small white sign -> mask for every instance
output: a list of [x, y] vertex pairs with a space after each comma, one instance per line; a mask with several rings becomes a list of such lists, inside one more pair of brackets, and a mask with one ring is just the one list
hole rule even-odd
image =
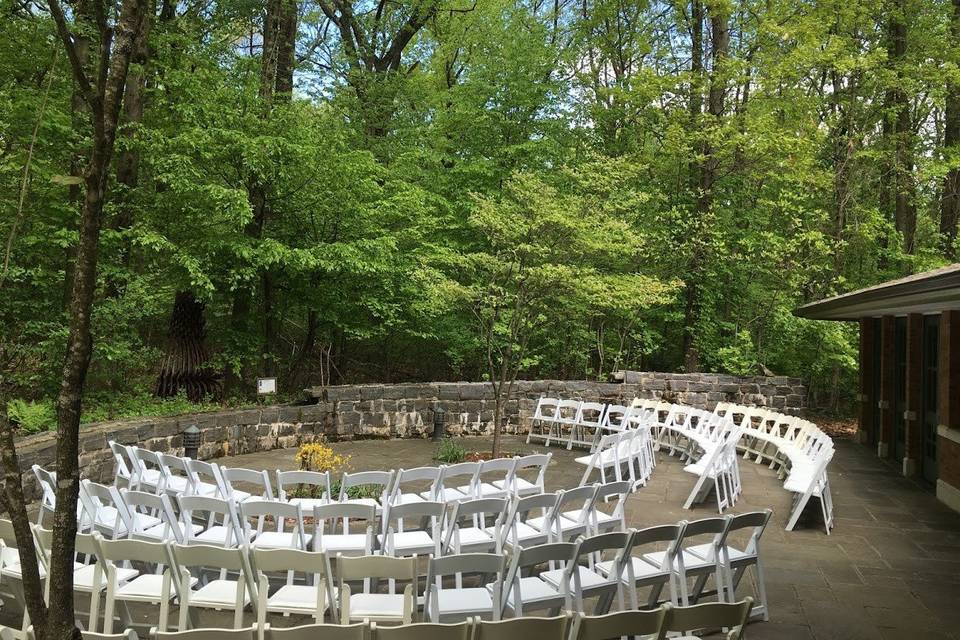
[[276, 378], [257, 378], [257, 394], [276, 394], [277, 390], [277, 385]]

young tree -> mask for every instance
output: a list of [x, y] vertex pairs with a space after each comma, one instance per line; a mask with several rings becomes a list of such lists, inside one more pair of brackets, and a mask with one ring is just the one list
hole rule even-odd
[[48, 7], [90, 119], [92, 135], [82, 179], [83, 201], [80, 217], [80, 231], [73, 271], [69, 308], [70, 324], [57, 404], [57, 439], [56, 470], [58, 477], [51, 563], [47, 580], [58, 587], [51, 590], [48, 605], [44, 600], [19, 472], [19, 462], [10, 426], [5, 415], [0, 415], [2, 461], [4, 469], [3, 501], [14, 524], [23, 571], [23, 582], [28, 611], [39, 638], [45, 640], [81, 637], [76, 627], [73, 600], [74, 544], [77, 527], [76, 506], [79, 490], [78, 443], [83, 391], [92, 351], [91, 320], [104, 204], [122, 102], [135, 41], [143, 28], [148, 9], [147, 0], [124, 0], [116, 9], [104, 0], [94, 0], [90, 3], [97, 37], [93, 75], [85, 66], [78, 45], [59, 0], [48, 0]]
[[612, 286], [630, 291], [626, 296], [605, 300], [606, 306], [618, 300], [625, 308], [635, 309], [661, 302], [669, 286], [638, 273], [616, 273], [612, 270], [628, 266], [640, 240], [623, 221], [593, 206], [593, 201], [578, 194], [565, 193], [533, 174], [516, 174], [506, 183], [502, 197], [477, 197], [468, 224], [482, 241], [478, 249], [450, 262], [456, 271], [443, 283], [450, 298], [469, 309], [473, 317], [475, 333], [482, 350], [495, 400], [492, 456], [500, 456], [503, 419], [519, 372], [535, 363], [542, 340], [567, 329], [562, 320], [567, 307], [595, 307], [597, 293]]

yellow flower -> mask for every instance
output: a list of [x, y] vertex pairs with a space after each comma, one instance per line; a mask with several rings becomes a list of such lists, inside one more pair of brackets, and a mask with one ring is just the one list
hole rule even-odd
[[295, 459], [300, 469], [319, 472], [337, 472], [347, 467], [351, 457], [335, 453], [329, 446], [322, 443], [303, 444], [296, 454]]

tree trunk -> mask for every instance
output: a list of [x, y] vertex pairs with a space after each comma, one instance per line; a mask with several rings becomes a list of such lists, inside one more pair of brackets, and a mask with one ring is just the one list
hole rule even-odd
[[894, 222], [896, 230], [902, 235], [904, 251], [910, 255], [915, 251], [916, 211], [913, 175], [914, 164], [912, 145], [912, 126], [910, 110], [910, 98], [902, 87], [904, 81], [901, 66], [904, 62], [907, 51], [906, 7], [902, 1], [897, 1], [892, 10], [889, 27], [889, 55], [895, 70], [896, 85], [890, 94], [894, 115], [892, 126], [894, 138], [893, 182], [894, 186]]
[[[683, 343], [684, 371], [695, 372], [699, 369], [699, 356], [695, 338], [699, 301], [699, 250], [697, 238], [693, 238], [689, 270], [685, 281]], [[700, 129], [700, 118], [702, 114], [704, 61], [703, 56], [703, 36], [704, 8], [701, 0], [693, 0], [691, 7], [691, 76], [689, 105], [691, 134], [696, 134]], [[695, 203], [694, 215], [699, 217], [700, 191], [702, 180], [702, 163], [694, 159], [690, 164], [690, 181]], [[695, 220], [694, 229], [698, 226]]]
[[[104, 19], [100, 28], [100, 56], [98, 77], [106, 81], [92, 81], [77, 57], [75, 43], [58, 0], [48, 0], [61, 42], [66, 50], [77, 82], [90, 109], [93, 138], [84, 177], [85, 189], [69, 310], [70, 324], [60, 390], [57, 399], [57, 437], [56, 460], [57, 481], [50, 571], [47, 579], [57, 588], [50, 590], [46, 619], [34, 620], [40, 640], [80, 638], [75, 622], [73, 581], [75, 538], [77, 529], [76, 508], [79, 491], [79, 430], [84, 386], [92, 351], [91, 317], [96, 284], [100, 234], [105, 197], [118, 120], [135, 39], [142, 28], [146, 12], [146, 0], [123, 0], [115, 26], [112, 30]], [[110, 15], [105, 2], [99, 8], [99, 15]], [[38, 597], [34, 592], [27, 599]]]
[[169, 325], [167, 349], [156, 384], [155, 393], [158, 397], [173, 397], [183, 390], [190, 401], [197, 402], [208, 396], [218, 397], [220, 393], [220, 382], [214, 371], [208, 366], [209, 354], [205, 342], [206, 335], [204, 314], [206, 304], [196, 299], [191, 291], [180, 291], [176, 295]]
[[[117, 183], [122, 186], [121, 196], [113, 226], [114, 230], [121, 232], [128, 230], [133, 222], [133, 209], [130, 192], [138, 186], [140, 153], [133, 144], [133, 140], [144, 113], [144, 96], [146, 88], [146, 74], [145, 69], [149, 55], [148, 38], [151, 25], [153, 10], [147, 13], [144, 26], [140, 31], [134, 43], [131, 61], [132, 66], [128, 74], [125, 91], [123, 109], [124, 126], [119, 133], [126, 142], [126, 148], [122, 150], [117, 159], [116, 176]], [[128, 239], [122, 239], [119, 260], [122, 266], [129, 267], [130, 243]], [[117, 283], [111, 282], [109, 286], [116, 293]]]
[[[956, 249], [955, 245], [960, 217], [960, 156], [960, 84], [952, 76], [948, 76], [945, 116], [944, 153], [952, 165], [944, 180], [941, 201], [941, 213], [939, 229], [942, 239], [943, 252], [951, 260], [956, 260]], [[949, 47], [955, 60], [960, 47], [960, 0], [953, 0], [953, 10], [950, 28], [950, 39]]]
[[[697, 172], [699, 179], [694, 206], [694, 223], [692, 229], [692, 240], [693, 246], [685, 299], [684, 370], [689, 373], [700, 371], [699, 350], [696, 340], [696, 329], [701, 316], [700, 282], [706, 250], [703, 237], [706, 232], [713, 205], [713, 190], [718, 167], [718, 161], [709, 136], [703, 139], [700, 150], [700, 160]], [[729, 36], [728, 15], [718, 6], [710, 9], [710, 21], [712, 48], [712, 64], [707, 108], [710, 116], [710, 127], [718, 127], [724, 113], [727, 85], [722, 64], [729, 52]], [[695, 25], [694, 33], [701, 28]]]

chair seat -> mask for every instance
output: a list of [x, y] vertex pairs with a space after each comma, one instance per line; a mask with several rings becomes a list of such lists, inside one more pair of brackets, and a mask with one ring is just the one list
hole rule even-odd
[[367, 536], [364, 534], [324, 534], [318, 537], [318, 550], [335, 554], [336, 552], [351, 551], [363, 551], [367, 550]]
[[[612, 524], [621, 524], [620, 518], [606, 513], [595, 508], [588, 515], [587, 522], [592, 524], [595, 521], [597, 525], [601, 527]], [[562, 519], [576, 523], [580, 522], [583, 515], [583, 509], [577, 509], [560, 513]]]
[[146, 514], [137, 512], [130, 515], [137, 526], [133, 529], [147, 530], [157, 526], [163, 522], [160, 518]]
[[253, 497], [251, 493], [236, 489], [233, 489], [230, 491], [230, 495], [233, 501], [239, 503], [243, 502]]
[[481, 588], [443, 589], [437, 592], [438, 613], [445, 615], [460, 615], [493, 611], [493, 600], [490, 592], [485, 588]]
[[[119, 587], [115, 592], [116, 600], [124, 600], [157, 603], [161, 600], [163, 576], [156, 574], [141, 574], [126, 584]], [[170, 591], [170, 598], [173, 599], [176, 595], [175, 590], [171, 584]], [[191, 576], [191, 588], [198, 582], [197, 578]]]
[[370, 498], [359, 498], [355, 499], [349, 499], [340, 501], [343, 504], [357, 504], [369, 507], [374, 507], [378, 513], [382, 508], [380, 504], [376, 499]]
[[[225, 546], [228, 539], [235, 545], [237, 541], [233, 527], [229, 527], [221, 525], [215, 525], [194, 536], [192, 539], [198, 542], [207, 543], [219, 546]], [[254, 532], [247, 532], [246, 535], [248, 540], [252, 538]]]
[[[497, 486], [497, 481], [491, 483], [484, 482], [479, 485], [479, 493], [481, 498], [492, 498], [505, 496], [507, 492], [501, 486]], [[499, 481], [502, 486], [503, 481]]]
[[[160, 541], [166, 540], [170, 538], [170, 527], [162, 522], [150, 528], [136, 533], [134, 537], [147, 538]], [[202, 530], [202, 526], [195, 523], [190, 523], [190, 534], [195, 537]], [[186, 538], [186, 531], [182, 522], [178, 522], [173, 525], [180, 531], [182, 537]]]
[[139, 482], [142, 484], [149, 485], [155, 487], [157, 486], [161, 479], [162, 475], [160, 471], [156, 469], [144, 469], [138, 474]]
[[576, 463], [586, 466], [590, 466], [594, 464], [604, 467], [616, 466], [621, 460], [616, 448], [609, 448], [604, 450], [598, 455], [591, 454], [575, 458]]
[[[581, 588], [586, 589], [611, 584], [611, 580], [604, 577], [584, 566], [577, 566]], [[564, 573], [564, 569], [558, 569], [540, 573], [540, 578], [545, 581], [557, 590], [560, 590], [560, 582]], [[573, 592], [575, 588], [574, 577], [570, 577], [569, 589]], [[612, 584], [617, 584], [613, 581]]]
[[287, 501], [294, 505], [299, 505], [303, 514], [306, 516], [311, 516], [315, 507], [318, 506], [323, 506], [329, 504], [328, 500], [321, 498], [293, 498]]
[[[521, 477], [517, 476], [513, 480], [517, 494], [522, 495], [530, 493], [538, 493], [542, 490], [540, 486]], [[506, 480], [495, 480], [492, 484], [499, 489], [506, 490]]]
[[[703, 560], [707, 560], [714, 545], [707, 543], [684, 548], [684, 551]], [[728, 545], [727, 551], [731, 561], [737, 561], [748, 557], [748, 554], [741, 550]], [[749, 557], [755, 557], [751, 553]]]
[[[193, 489], [193, 495], [212, 497], [219, 497], [219, 488], [215, 485], [204, 482], [199, 482]], [[236, 493], [244, 493], [242, 492], [233, 492]], [[246, 494], [248, 498], [250, 494]]]
[[495, 544], [496, 540], [493, 534], [483, 529], [476, 527], [459, 528], [459, 537], [461, 549], [481, 545], [489, 546]]
[[168, 493], [174, 493], [179, 495], [185, 493], [188, 486], [188, 480], [184, 477], [171, 475], [166, 478], [166, 483], [165, 488]]
[[[508, 530], [505, 541], [513, 543], [519, 542], [522, 543], [528, 541], [545, 538], [548, 534], [523, 522], [515, 522], [516, 534], [511, 526]], [[494, 527], [488, 527], [483, 530], [492, 536], [495, 532]]]
[[[265, 531], [256, 535], [252, 543], [252, 547], [257, 548], [272, 549], [309, 548], [309, 536], [304, 536], [303, 540], [298, 533], [289, 532]], [[303, 542], [304, 546], [300, 546]]]
[[350, 595], [350, 620], [368, 619], [374, 621], [403, 621], [405, 595], [401, 594], [373, 594], [362, 593]]
[[417, 503], [424, 502], [432, 499], [430, 492], [423, 492], [425, 493], [420, 495], [413, 493], [404, 493], [394, 497], [393, 504], [398, 505]]
[[[190, 606], [195, 606], [217, 608], [233, 608], [236, 602], [237, 582], [232, 580], [216, 579], [190, 593], [189, 602]], [[249, 590], [244, 590], [243, 599], [244, 606], [251, 602]]]
[[[526, 606], [540, 602], [553, 601], [563, 597], [559, 591], [548, 583], [537, 577], [532, 577], [520, 578], [520, 591], [521, 603]], [[507, 600], [507, 604], [511, 609], [515, 609], [514, 604], [514, 589], [510, 585]], [[492, 593], [492, 585], [487, 585], [487, 589]], [[503, 587], [507, 588], [508, 584]]]
[[[686, 571], [705, 568], [711, 568], [715, 565], [713, 561], [708, 561], [702, 558], [696, 556], [684, 550], [682, 551], [684, 567]], [[665, 551], [644, 554], [643, 557], [649, 562], [657, 567], [661, 566], [665, 559], [666, 555]], [[675, 559], [673, 569], [678, 570]]]
[[[448, 503], [466, 500], [471, 497], [471, 493], [466, 493], [457, 488], [451, 487], [445, 487], [439, 491], [435, 500]], [[430, 492], [423, 492], [419, 495], [428, 499]]]
[[[631, 557], [631, 561], [634, 577], [637, 580], [648, 578], [659, 575], [668, 576], [670, 572], [661, 570], [660, 568], [641, 558]], [[597, 563], [594, 567], [603, 575], [609, 575], [613, 568], [614, 560]], [[628, 577], [626, 567], [621, 578], [626, 581]]]
[[[80, 565], [74, 572], [74, 586], [75, 590], [88, 593], [93, 591], [94, 576], [96, 565], [91, 564], [89, 565]], [[140, 573], [136, 569], [123, 567], [117, 567], [116, 572], [118, 582], [122, 584], [136, 577]], [[107, 584], [105, 571], [101, 571], [98, 591], [105, 589]]]
[[416, 553], [417, 552], [430, 553], [435, 550], [436, 544], [433, 538], [426, 531], [420, 530], [396, 532], [389, 536], [379, 534], [378, 538], [381, 548], [386, 549], [388, 541], [393, 551], [398, 552]]
[[[267, 600], [267, 611], [284, 612], [306, 615], [313, 615], [317, 612], [318, 586], [306, 585], [283, 585]], [[333, 593], [325, 595], [325, 599], [320, 605], [320, 613], [325, 612], [328, 607], [328, 602], [338, 597], [337, 587], [333, 587]]]

